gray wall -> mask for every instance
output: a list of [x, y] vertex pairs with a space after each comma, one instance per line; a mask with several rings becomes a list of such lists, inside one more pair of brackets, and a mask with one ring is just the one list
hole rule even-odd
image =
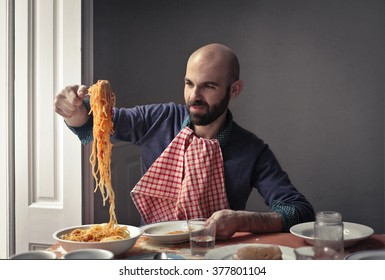
[[[307, 196], [317, 210], [337, 210], [341, 212], [345, 220], [370, 225], [378, 232], [384, 232], [384, 137], [385, 11], [385, 1], [363, 0], [320, 0], [316, 1], [294, 0], [192, 0], [188, 1], [172, 0], [118, 0], [110, 1], [94, 0], [94, 79], [109, 79], [117, 95], [117, 105], [121, 106], [170, 101], [183, 102], [183, 80], [186, 60], [191, 52], [202, 45], [213, 42], [221, 42], [231, 47], [239, 56], [241, 64], [241, 76], [245, 83], [245, 89], [241, 96], [231, 104], [232, 111], [237, 122], [257, 135], [268, 143], [298, 189]], [[255, 192], [248, 205], [249, 209], [265, 209]]]

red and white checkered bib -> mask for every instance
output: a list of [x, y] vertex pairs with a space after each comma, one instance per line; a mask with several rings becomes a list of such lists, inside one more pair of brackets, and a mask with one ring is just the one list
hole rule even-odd
[[151, 223], [172, 220], [186, 220], [191, 218], [202, 217], [208, 218], [216, 211], [229, 208], [227, 197], [224, 185], [224, 171], [222, 154], [218, 140], [210, 140], [196, 137], [191, 129], [186, 127], [178, 134], [160, 156], [152, 165], [140, 180], [131, 192], [132, 198], [145, 223]]

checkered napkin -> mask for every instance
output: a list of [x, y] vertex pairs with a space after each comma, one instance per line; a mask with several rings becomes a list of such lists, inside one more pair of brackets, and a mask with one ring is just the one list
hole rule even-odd
[[210, 217], [212, 213], [219, 210], [229, 208], [226, 193], [224, 186], [224, 174], [222, 154], [218, 140], [210, 140], [196, 137], [193, 132], [189, 127], [185, 127], [174, 139], [143, 176], [131, 192], [132, 198], [145, 223], [151, 223], [172, 220], [184, 220], [199, 217]]

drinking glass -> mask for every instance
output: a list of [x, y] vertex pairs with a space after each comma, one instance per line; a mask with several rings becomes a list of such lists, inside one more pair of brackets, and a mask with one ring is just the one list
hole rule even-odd
[[216, 223], [214, 219], [209, 222], [204, 218], [198, 218], [196, 219], [192, 219], [188, 220], [189, 238], [190, 242], [191, 254], [195, 256], [203, 256], [207, 253], [209, 249], [213, 248], [215, 245]]
[[314, 248], [315, 252], [315, 259], [342, 259], [344, 252], [344, 241], [343, 237], [344, 229], [341, 213], [334, 211], [322, 211], [316, 213], [316, 220], [314, 224], [314, 232], [315, 244]]

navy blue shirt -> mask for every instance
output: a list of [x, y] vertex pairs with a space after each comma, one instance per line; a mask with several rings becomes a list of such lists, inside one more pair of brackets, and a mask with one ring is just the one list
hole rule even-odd
[[[234, 210], [244, 210], [251, 191], [256, 188], [271, 210], [282, 214], [286, 232], [295, 224], [314, 220], [314, 210], [309, 202], [291, 183], [288, 176], [283, 170], [268, 145], [254, 134], [244, 129], [233, 121], [230, 113], [226, 129], [225, 139], [220, 139], [221, 147], [223, 156], [225, 176], [225, 186], [230, 207]], [[184, 126], [189, 118], [185, 105], [170, 103], [138, 106], [131, 108], [114, 108], [114, 124], [115, 132], [113, 137], [122, 141], [127, 141], [140, 147], [142, 160], [143, 175]], [[92, 117], [89, 122], [80, 128], [71, 128], [85, 144], [92, 140]]]

